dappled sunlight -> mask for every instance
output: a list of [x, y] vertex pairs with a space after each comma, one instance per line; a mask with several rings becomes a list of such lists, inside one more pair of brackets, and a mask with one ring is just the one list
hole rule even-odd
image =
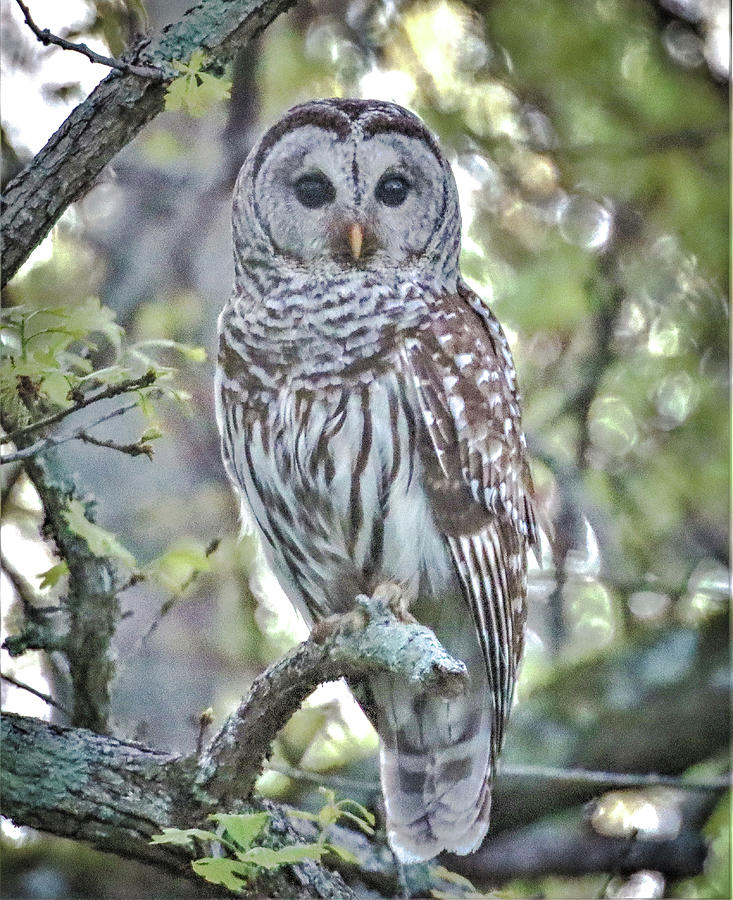
[[643, 791], [616, 791], [606, 794], [596, 803], [591, 816], [591, 824], [596, 831], [609, 837], [632, 837], [642, 840], [652, 840], [673, 839], [679, 834], [682, 824], [682, 816], [680, 806], [683, 798], [679, 791], [661, 788], [654, 788]]

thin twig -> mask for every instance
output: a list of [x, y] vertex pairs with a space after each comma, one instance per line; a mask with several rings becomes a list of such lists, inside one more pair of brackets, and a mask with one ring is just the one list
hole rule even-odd
[[195, 754], [199, 758], [203, 752], [206, 735], [214, 720], [213, 707], [209, 707], [200, 713], [198, 720], [198, 729]]
[[50, 32], [49, 29], [41, 29], [34, 21], [26, 4], [21, 0], [15, 0], [23, 13], [26, 23], [39, 41], [46, 47], [50, 44], [58, 46], [63, 49], [80, 53], [85, 56], [93, 63], [98, 63], [125, 73], [156, 81], [165, 80], [165, 75], [161, 70], [146, 66], [138, 66], [110, 57], [99, 54], [92, 50], [87, 44], [71, 42]]
[[[690, 791], [717, 791], [727, 789], [730, 785], [730, 774], [702, 780], [689, 779], [685, 777], [653, 774], [621, 773], [568, 769], [530, 765], [507, 765], [500, 768], [497, 778], [536, 779], [547, 781], [579, 783], [598, 787], [599, 791], [614, 788], [648, 788], [661, 786]], [[379, 779], [354, 778], [306, 770], [278, 762], [267, 761], [264, 769], [298, 780], [327, 785], [344, 790], [371, 787], [375, 789], [379, 787]]]
[[153, 448], [151, 444], [147, 443], [134, 442], [126, 444], [120, 444], [110, 440], [99, 439], [89, 434], [84, 430], [80, 430], [77, 437], [84, 442], [100, 447], [112, 449], [134, 457], [141, 455], [146, 455], [148, 459], [152, 461], [153, 455]]
[[661, 786], [685, 790], [716, 791], [730, 787], [730, 773], [718, 777], [703, 779], [690, 779], [680, 776], [654, 774], [621, 773], [576, 769], [568, 769], [531, 765], [507, 765], [500, 768], [499, 776], [527, 779], [534, 778], [559, 782], [571, 782], [591, 785], [595, 784], [602, 790], [613, 788], [647, 788]]
[[375, 790], [379, 789], [379, 779], [354, 778], [328, 773], [321, 773], [293, 767], [283, 763], [275, 763], [268, 760], [264, 765], [264, 772], [271, 771], [299, 781], [304, 781], [332, 788], [346, 792], [362, 790], [366, 787]]
[[93, 396], [84, 397], [69, 407], [30, 424], [16, 429], [0, 438], [0, 445], [7, 443], [15, 443], [34, 433], [57, 423], [66, 417], [99, 401], [135, 391], [151, 386], [158, 379], [155, 371], [150, 369], [143, 375], [133, 379], [129, 379], [107, 387]]
[[70, 717], [70, 712], [61, 704], [49, 695], [5, 673], [0, 673], [0, 678], [18, 688], [28, 692], [34, 695], [48, 704], [58, 709]]
[[[83, 440], [87, 442], [114, 449], [134, 455], [144, 453], [150, 457], [152, 453], [152, 447], [149, 454], [144, 448], [133, 453], [129, 448], [133, 446], [137, 448], [148, 447], [150, 445], [118, 445], [111, 441], [104, 441], [96, 439], [89, 435], [84, 428], [80, 427], [72, 432], [62, 435], [42, 439], [27, 447], [10, 454], [0, 457], [0, 465], [6, 464], [30, 458], [43, 451], [75, 439]], [[138, 406], [137, 402], [119, 408], [102, 416], [85, 428], [91, 428], [125, 414]]]

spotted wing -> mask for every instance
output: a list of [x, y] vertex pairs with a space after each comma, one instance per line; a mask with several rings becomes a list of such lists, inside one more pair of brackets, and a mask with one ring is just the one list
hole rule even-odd
[[415, 388], [430, 444], [423, 457], [432, 509], [438, 526], [446, 536], [478, 633], [488, 673], [495, 713], [491, 747], [495, 757], [500, 749], [512, 699], [518, 664], [522, 649], [525, 612], [527, 548], [537, 542], [531, 480], [522, 430], [514, 365], [506, 339], [496, 319], [478, 297], [462, 286], [459, 296], [446, 296], [436, 302], [430, 322], [404, 345], [404, 359]]

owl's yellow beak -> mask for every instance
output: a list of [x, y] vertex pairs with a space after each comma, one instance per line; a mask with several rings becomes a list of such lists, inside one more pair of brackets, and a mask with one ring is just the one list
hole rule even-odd
[[358, 260], [360, 257], [362, 249], [364, 234], [363, 226], [357, 223], [352, 223], [348, 229], [348, 238], [350, 250], [354, 260]]

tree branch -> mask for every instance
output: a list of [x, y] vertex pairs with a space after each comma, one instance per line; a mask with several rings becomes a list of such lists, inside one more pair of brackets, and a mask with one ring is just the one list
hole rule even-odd
[[85, 427], [80, 427], [69, 433], [45, 438], [14, 452], [0, 456], [0, 466], [28, 459], [48, 449], [76, 439], [99, 446], [110, 448], [135, 456], [143, 453], [152, 459], [152, 448], [148, 445], [135, 444], [125, 445], [119, 445], [112, 441], [97, 439], [87, 433], [87, 429], [103, 423], [125, 414], [138, 406], [137, 402], [119, 408], [99, 418]]
[[[76, 436], [82, 441], [97, 447], [111, 449], [129, 456], [134, 457], [144, 455], [152, 462], [153, 454], [153, 448], [151, 444], [138, 441], [125, 444], [121, 444], [109, 439], [99, 439], [88, 433], [85, 429], [81, 429]], [[132, 406], [119, 411], [119, 414], [128, 411]], [[99, 424], [98, 421], [92, 424]]]
[[[223, 727], [197, 766], [192, 758], [182, 758], [78, 729], [64, 728], [7, 713], [2, 722], [4, 757], [2, 780], [5, 813], [18, 823], [91, 842], [96, 848], [132, 857], [192, 877], [187, 855], [166, 845], [149, 845], [150, 836], [165, 827], [193, 827], [205, 824], [206, 816], [219, 807], [235, 812], [250, 793], [266, 753], [279, 729], [318, 683], [345, 675], [357, 676], [384, 670], [454, 696], [466, 678], [465, 666], [447, 655], [430, 630], [420, 625], [400, 625], [384, 597], [358, 599], [364, 625], [350, 617], [322, 642], [307, 640], [256, 680], [249, 695]], [[302, 881], [313, 891], [316, 874], [325, 886], [308, 895], [347, 898], [354, 896], [339, 876], [309, 862], [293, 869], [302, 896]], [[291, 843], [298, 834], [279, 822], [279, 843]]]
[[429, 690], [444, 696], [454, 696], [462, 691], [468, 674], [464, 664], [448, 656], [430, 629], [417, 624], [401, 625], [390, 608], [388, 598], [377, 595], [373, 598], [357, 597], [360, 611], [366, 619], [352, 628], [348, 620], [323, 642], [310, 639], [299, 645], [255, 680], [249, 693], [212, 742], [201, 760], [197, 785], [224, 807], [233, 797], [249, 795], [260, 772], [271, 742], [300, 704], [319, 684], [346, 676], [357, 677], [377, 671], [388, 672], [423, 685]]
[[[347, 622], [320, 643], [311, 638], [258, 678], [246, 700], [213, 740], [202, 759], [184, 758], [74, 728], [64, 728], [7, 713], [2, 722], [4, 757], [1, 777], [5, 811], [15, 822], [92, 843], [97, 848], [137, 859], [193, 878], [185, 852], [167, 845], [149, 845], [150, 836], [165, 827], [200, 827], [213, 810], [245, 811], [244, 798], [279, 726], [320, 681], [343, 675], [357, 677], [375, 669], [438, 684], [452, 692], [463, 682], [462, 670], [444, 652], [428, 628], [398, 623], [382, 597], [360, 602], [365, 626]], [[691, 874], [699, 870], [702, 844], [694, 831], [684, 831], [673, 841], [618, 841], [594, 835], [583, 828], [551, 828], [564, 849], [552, 863], [544, 826], [510, 833], [501, 829], [511, 820], [518, 827], [554, 810], [587, 801], [609, 787], [619, 787], [617, 775], [603, 773], [561, 772], [531, 768], [497, 776], [491, 836], [468, 877], [505, 878], [517, 872], [520, 855], [523, 875], [548, 871], [596, 871], [644, 866], [672, 874]], [[708, 723], [728, 697], [724, 686], [715, 687], [715, 675], [727, 663], [726, 633], [721, 617], [697, 637], [695, 652], [679, 681], [666, 687], [680, 696], [679, 705], [690, 712], [685, 718], [675, 710], [680, 768], [691, 764], [688, 731], [700, 732], [701, 709]], [[566, 749], [573, 745], [578, 756], [588, 737], [584, 724], [568, 720], [569, 711], [587, 707], [587, 698], [599, 694], [599, 684], [615, 684], [631, 671], [628, 653], [613, 658], [575, 666], [557, 677], [571, 686], [565, 693], [565, 729], [576, 736], [561, 742]], [[342, 829], [335, 838], [359, 856], [359, 876], [383, 891], [397, 889], [393, 859], [385, 847]], [[289, 895], [352, 897], [347, 886], [335, 875], [314, 863], [278, 877], [289, 879]], [[618, 711], [607, 739], [628, 752], [637, 749], [634, 728], [627, 727], [635, 714], [654, 719], [655, 705], [648, 686], [636, 675], [640, 695], [631, 700], [635, 710]], [[655, 632], [645, 646], [634, 646], [638, 666], [654, 682], [650, 661], [667, 653], [678, 632]], [[273, 815], [271, 838], [282, 845], [303, 837], [303, 822], [291, 825], [279, 806], [261, 803]], [[535, 721], [531, 740], [543, 742], [543, 716], [525, 700]], [[697, 743], [697, 759], [708, 758], [721, 739], [715, 735], [705, 744]], [[548, 685], [541, 699], [552, 719], [556, 687]], [[622, 776], [627, 781], [649, 786], [649, 776]], [[527, 857], [527, 846], [538, 850], [534, 862]], [[718, 782], [694, 788], [722, 790]], [[451, 856], [449, 868], [460, 868], [460, 860]], [[652, 723], [646, 727], [656, 736], [661, 730]]]
[[682, 831], [676, 838], [655, 840], [638, 840], [608, 837], [595, 832], [587, 825], [568, 826], [553, 822], [534, 825], [487, 840], [478, 852], [467, 859], [453, 856], [445, 863], [452, 869], [467, 876], [477, 883], [496, 885], [514, 878], [538, 877], [549, 874], [576, 876], [592, 873], [631, 873], [645, 869], [663, 872], [665, 876], [674, 878], [701, 874], [706, 853], [705, 842], [698, 832]]
[[63, 49], [78, 52], [85, 56], [93, 63], [98, 63], [125, 73], [154, 80], [161, 80], [165, 77], [160, 70], [150, 67], [137, 66], [109, 57], [96, 53], [84, 43], [74, 43], [52, 33], [47, 29], [41, 29], [32, 18], [29, 10], [23, 0], [15, 0], [23, 13], [26, 23], [39, 41], [46, 46], [50, 44], [58, 46]]
[[69, 583], [64, 605], [68, 618], [68, 626], [65, 634], [58, 640], [68, 662], [74, 693], [72, 724], [102, 732], [106, 731], [109, 708], [109, 684], [115, 671], [109, 646], [120, 615], [117, 595], [120, 585], [120, 577], [114, 561], [110, 558], [94, 554], [85, 540], [70, 528], [66, 518], [69, 501], [75, 499], [85, 504], [87, 518], [93, 522], [91, 508], [67, 474], [56, 452], [52, 449], [24, 461], [25, 469], [43, 504], [45, 515], [44, 531], [54, 540], [61, 557], [69, 566]]
[[63, 705], [59, 703], [51, 696], [25, 683], [6, 673], [0, 673], [0, 678], [13, 686], [32, 694], [46, 703], [58, 709], [63, 712], [70, 717], [70, 712]]
[[[6, 435], [0, 437], [0, 444], [23, 442], [32, 434], [58, 423], [68, 416], [93, 404], [106, 399], [110, 399], [123, 394], [137, 391], [150, 386], [156, 381], [157, 375], [152, 369], [141, 376], [110, 385], [97, 393], [89, 396], [85, 396], [69, 407], [24, 426], [14, 429]], [[35, 450], [33, 454], [25, 454], [33, 455], [40, 450]], [[121, 414], [116, 411], [113, 415]], [[105, 420], [101, 419], [96, 424]], [[7, 456], [4, 461], [8, 461]], [[85, 427], [94, 427], [90, 425]]]
[[132, 62], [161, 70], [165, 80], [155, 81], [115, 71], [102, 81], [83, 103], [77, 106], [28, 167], [9, 182], [4, 196], [0, 227], [3, 238], [2, 286], [6, 284], [71, 203], [79, 199], [89, 190], [104, 167], [143, 127], [163, 109], [166, 85], [178, 75], [171, 64], [175, 61], [187, 63], [195, 50], [204, 49], [209, 57], [205, 71], [217, 71], [256, 36], [281, 12], [293, 5], [294, 0], [202, 0], [175, 23], [138, 45], [129, 55]]
[[[210, 828], [205, 816], [212, 810], [195, 799], [193, 792], [194, 767], [191, 761], [135, 743], [117, 740], [85, 730], [52, 725], [37, 719], [6, 713], [0, 724], [4, 752], [3, 767], [0, 776], [5, 814], [20, 824], [91, 844], [95, 848], [144, 862], [203, 884], [190, 867], [190, 854], [172, 845], [150, 844], [150, 838], [164, 827], [188, 827], [195, 824]], [[312, 862], [258, 881], [252, 890], [266, 896], [299, 896], [333, 898], [341, 897], [353, 900], [353, 894], [337, 873], [332, 873]], [[292, 842], [296, 835], [282, 815], [273, 817], [271, 831], [280, 844]], [[241, 801], [233, 811], [247, 811]]]

